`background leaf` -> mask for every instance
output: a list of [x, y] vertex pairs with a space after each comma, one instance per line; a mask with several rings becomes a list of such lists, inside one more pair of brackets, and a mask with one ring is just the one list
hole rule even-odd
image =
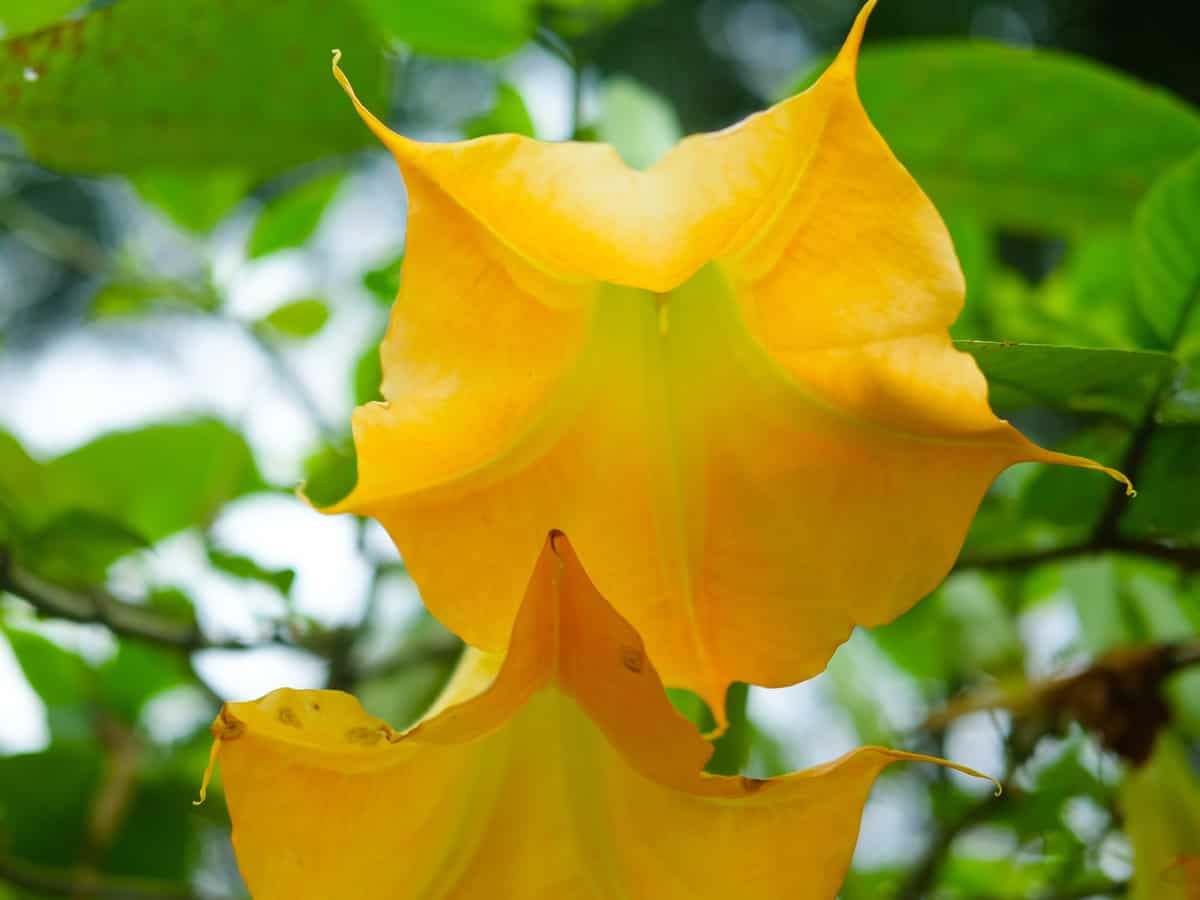
[[378, 106], [383, 72], [372, 31], [346, 0], [295, 0], [286, 4], [235, 0], [215, 6], [203, 0], [181, 0], [167, 4], [152, 0], [123, 0], [77, 20], [0, 43], [0, 121], [20, 131], [30, 156], [55, 169], [86, 172], [156, 170], [171, 166], [235, 167], [244, 171], [268, 172], [363, 145], [369, 139], [328, 72], [331, 47], [343, 49], [347, 67], [365, 101]]
[[1142, 196], [1159, 175], [1200, 146], [1200, 115], [1170, 95], [1084, 60], [1048, 51], [1030, 52], [978, 42], [946, 41], [866, 48], [859, 61], [859, 86], [865, 107], [884, 138], [942, 210], [964, 210], [994, 223], [1039, 232], [1079, 232], [1106, 223], [1125, 224]]

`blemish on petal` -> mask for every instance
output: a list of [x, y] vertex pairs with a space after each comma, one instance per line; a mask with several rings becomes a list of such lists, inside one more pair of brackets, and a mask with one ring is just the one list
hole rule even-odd
[[363, 726], [357, 726], [348, 730], [345, 734], [346, 741], [350, 743], [366, 746], [371, 746], [378, 743], [385, 733], [380, 729]]
[[623, 646], [621, 650], [622, 663], [627, 670], [636, 674], [643, 670], [645, 659], [644, 653], [640, 648], [633, 646]]
[[765, 779], [754, 778], [746, 776], [741, 776], [742, 789], [748, 794], [757, 792], [770, 783]]
[[283, 724], [291, 727], [300, 728], [304, 727], [296, 712], [289, 707], [283, 707], [278, 710], [277, 719]]

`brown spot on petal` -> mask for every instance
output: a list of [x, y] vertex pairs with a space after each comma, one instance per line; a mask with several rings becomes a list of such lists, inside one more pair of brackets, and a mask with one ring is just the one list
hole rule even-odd
[[378, 728], [372, 728], [364, 726], [358, 726], [348, 730], [345, 735], [345, 739], [350, 743], [366, 746], [371, 746], [379, 742], [383, 735], [383, 731]]
[[245, 723], [233, 717], [228, 711], [223, 709], [219, 717], [212, 725], [210, 729], [215, 738], [224, 741], [234, 740], [242, 735], [245, 730]]
[[643, 669], [645, 660], [644, 653], [640, 648], [632, 646], [625, 646], [621, 648], [621, 656], [624, 667], [631, 672], [635, 673], [640, 673]]
[[282, 724], [297, 728], [302, 728], [303, 726], [301, 721], [297, 714], [289, 707], [281, 707], [277, 714], [277, 718]]
[[760, 790], [769, 784], [769, 780], [741, 776], [742, 789], [747, 793], [754, 793]]

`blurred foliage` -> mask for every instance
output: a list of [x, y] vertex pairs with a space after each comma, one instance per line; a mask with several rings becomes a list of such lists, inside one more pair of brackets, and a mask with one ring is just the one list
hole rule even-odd
[[[272, 550], [273, 519], [233, 541], [229, 524], [253, 501], [284, 504], [297, 523], [313, 515], [288, 493], [302, 478], [314, 503], [336, 500], [355, 480], [348, 408], [380, 397], [379, 340], [404, 267], [398, 179], [329, 76], [329, 52], [337, 46], [361, 96], [403, 132], [446, 139], [501, 132], [610, 141], [631, 166], [648, 167], [685, 132], [725, 126], [814, 78], [857, 10], [853, 0], [450, 0], [434, 5], [383, 0], [0, 2], [0, 642], [44, 714], [44, 738], [0, 757], [0, 897], [242, 897], [219, 795], [199, 810], [189, 804], [208, 753], [207, 724], [230, 689], [210, 663], [279, 650], [319, 663], [326, 685], [352, 689], [396, 727], [415, 720], [446, 679], [460, 648], [433, 619], [396, 601], [413, 593], [402, 565], [363, 525], [354, 552], [365, 578], [340, 577], [337, 617], [305, 607], [305, 553]], [[1114, 0], [967, 0], [952, 5], [890, 0], [874, 15], [860, 67], [863, 101], [886, 140], [940, 206], [968, 276], [968, 300], [953, 335], [989, 377], [993, 404], [1037, 441], [1119, 466], [1136, 481], [1137, 499], [1070, 469], [1015, 467], [986, 496], [955, 573], [901, 620], [855, 636], [803, 695], [732, 687], [729, 730], [716, 744], [711, 771], [766, 775], [815, 761], [841, 739], [888, 742], [989, 767], [1006, 785], [997, 799], [939, 771], [899, 767], [882, 778], [875, 803], [892, 811], [891, 830], [868, 826], [844, 898], [1193, 898], [1200, 889], [1200, 672], [1192, 667], [1200, 634], [1200, 119], [1194, 55], [1167, 11], [1118, 9]], [[55, 444], [28, 433], [31, 417], [7, 398], [44, 366], [87, 367], [79, 342], [186, 372], [188, 352], [204, 357], [194, 394], [163, 409], [132, 391], [107, 405], [137, 412]], [[244, 375], [225, 404], [200, 390], [228, 365]], [[713, 719], [695, 696], [672, 691], [676, 707], [706, 729]], [[45, 421], [72, 418], [92, 401], [72, 398], [73, 407], [37, 410]], [[180, 553], [204, 574], [185, 578]]]

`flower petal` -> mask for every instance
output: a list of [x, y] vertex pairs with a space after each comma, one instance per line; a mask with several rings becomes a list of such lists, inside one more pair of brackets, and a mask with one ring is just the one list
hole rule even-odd
[[595, 591], [564, 538], [557, 535], [540, 556], [507, 656], [493, 680], [495, 661], [477, 652], [466, 662], [442, 710], [402, 736], [366, 714], [351, 696], [337, 692], [280, 690], [254, 703], [228, 704], [214, 725], [239, 865], [257, 900], [302, 896], [499, 898], [617, 897], [636, 898], [833, 898], [850, 860], [866, 795], [876, 775], [892, 761], [923, 758], [881, 748], [864, 748], [820, 768], [768, 781], [703, 775], [699, 770], [712, 749], [671, 706], [636, 634]]
[[360, 408], [354, 420], [360, 482], [334, 510], [375, 515], [393, 535], [431, 611], [470, 644], [502, 651], [544, 535], [553, 528], [569, 532], [599, 589], [643, 636], [667, 682], [698, 691], [721, 719], [724, 691], [732, 679], [781, 686], [816, 674], [856, 624], [879, 624], [903, 612], [938, 583], [952, 565], [979, 500], [997, 472], [1026, 460], [1100, 468], [1095, 462], [1042, 451], [990, 411], [983, 377], [970, 356], [954, 350], [946, 330], [961, 308], [964, 282], [939, 214], [874, 131], [857, 97], [853, 69], [869, 3], [835, 62], [813, 88], [725, 132], [689, 138], [648, 172], [629, 171], [608, 148], [497, 137], [457, 144], [423, 144], [395, 135], [359, 105], [361, 114], [397, 157], [409, 190], [410, 215], [404, 279], [383, 349], [385, 403]]

